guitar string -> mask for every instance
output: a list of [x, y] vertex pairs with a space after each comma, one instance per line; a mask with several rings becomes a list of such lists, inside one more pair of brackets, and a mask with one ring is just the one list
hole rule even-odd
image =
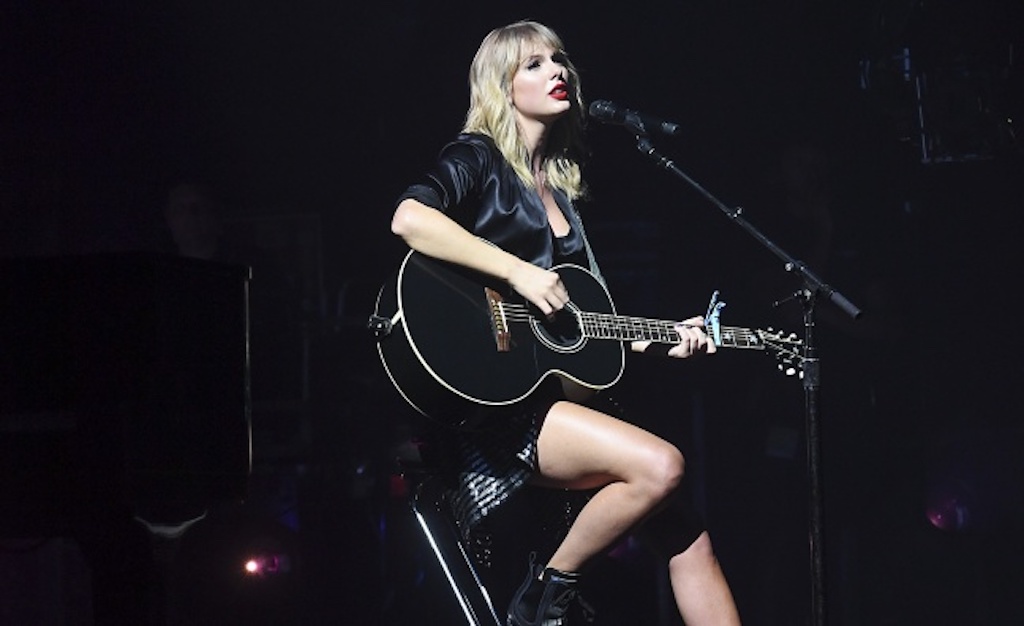
[[[622, 338], [620, 334], [614, 334], [616, 329], [626, 329], [638, 332], [659, 333], [656, 338], [645, 334], [641, 338], [670, 343], [677, 343], [681, 337], [674, 329], [676, 322], [647, 318], [588, 312], [579, 312], [584, 332], [596, 337]], [[526, 323], [537, 319], [526, 305], [507, 303], [500, 303], [507, 321]], [[724, 333], [734, 337], [733, 342], [742, 342], [760, 346], [763, 342], [761, 334], [749, 329], [738, 327], [722, 327]], [[784, 341], [781, 337], [771, 337], [776, 341]]]
[[[580, 318], [583, 323], [605, 327], [626, 327], [633, 329], [664, 330], [678, 338], [678, 334], [674, 329], [677, 322], [647, 318], [588, 312], [580, 312]], [[506, 319], [518, 322], [528, 322], [538, 319], [536, 315], [532, 314], [526, 306], [505, 303], [501, 305], [506, 315]], [[721, 327], [733, 334], [754, 338], [759, 336], [754, 330], [738, 327]]]
[[[616, 326], [621, 329], [628, 325], [628, 329], [638, 332], [649, 331], [637, 338], [662, 343], [678, 343], [680, 336], [674, 329], [676, 322], [646, 318], [625, 316], [580, 311], [579, 316], [584, 334], [591, 337], [623, 340], [636, 337], [614, 332]], [[786, 364], [799, 363], [804, 359], [797, 351], [787, 346], [799, 347], [802, 342], [789, 338], [782, 337], [782, 333], [773, 334], [740, 327], [721, 326], [722, 336], [731, 338], [723, 345], [739, 348], [757, 348], [771, 351]], [[529, 323], [538, 319], [528, 306], [504, 302], [499, 304], [507, 322]], [[652, 336], [648, 333], [659, 331], [658, 336]]]

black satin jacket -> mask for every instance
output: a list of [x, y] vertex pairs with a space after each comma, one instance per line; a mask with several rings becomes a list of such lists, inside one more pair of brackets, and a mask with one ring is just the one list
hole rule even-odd
[[570, 225], [570, 233], [556, 241], [549, 226], [546, 210], [538, 193], [522, 182], [488, 136], [474, 134], [462, 134], [442, 149], [437, 164], [425, 182], [411, 186], [400, 196], [399, 202], [409, 197], [443, 212], [472, 233], [525, 260], [545, 268], [584, 252], [591, 271], [600, 277], [578, 214], [565, 194], [556, 190], [552, 194]]

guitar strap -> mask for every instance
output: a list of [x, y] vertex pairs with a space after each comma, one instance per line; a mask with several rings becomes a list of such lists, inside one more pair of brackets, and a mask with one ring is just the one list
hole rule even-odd
[[590, 272], [607, 288], [607, 284], [601, 273], [599, 268], [584, 227], [581, 216], [573, 204], [569, 203], [569, 210], [567, 213], [573, 228], [577, 228], [582, 237], [586, 254], [588, 259], [589, 267]]

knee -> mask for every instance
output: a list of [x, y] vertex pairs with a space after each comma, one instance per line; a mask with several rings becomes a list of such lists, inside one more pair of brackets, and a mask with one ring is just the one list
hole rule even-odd
[[678, 487], [683, 478], [685, 467], [685, 460], [681, 452], [675, 447], [667, 443], [652, 452], [645, 469], [645, 481], [647, 488], [655, 499], [662, 500], [671, 495]]

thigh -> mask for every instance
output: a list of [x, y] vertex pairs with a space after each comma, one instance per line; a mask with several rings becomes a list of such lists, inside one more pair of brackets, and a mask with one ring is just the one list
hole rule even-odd
[[662, 467], [667, 461], [682, 463], [681, 454], [672, 444], [636, 426], [585, 406], [566, 401], [553, 403], [544, 419], [538, 437], [538, 474], [533, 481], [544, 486], [573, 489], [593, 489], [615, 481], [628, 480], [650, 471], [651, 466]]

